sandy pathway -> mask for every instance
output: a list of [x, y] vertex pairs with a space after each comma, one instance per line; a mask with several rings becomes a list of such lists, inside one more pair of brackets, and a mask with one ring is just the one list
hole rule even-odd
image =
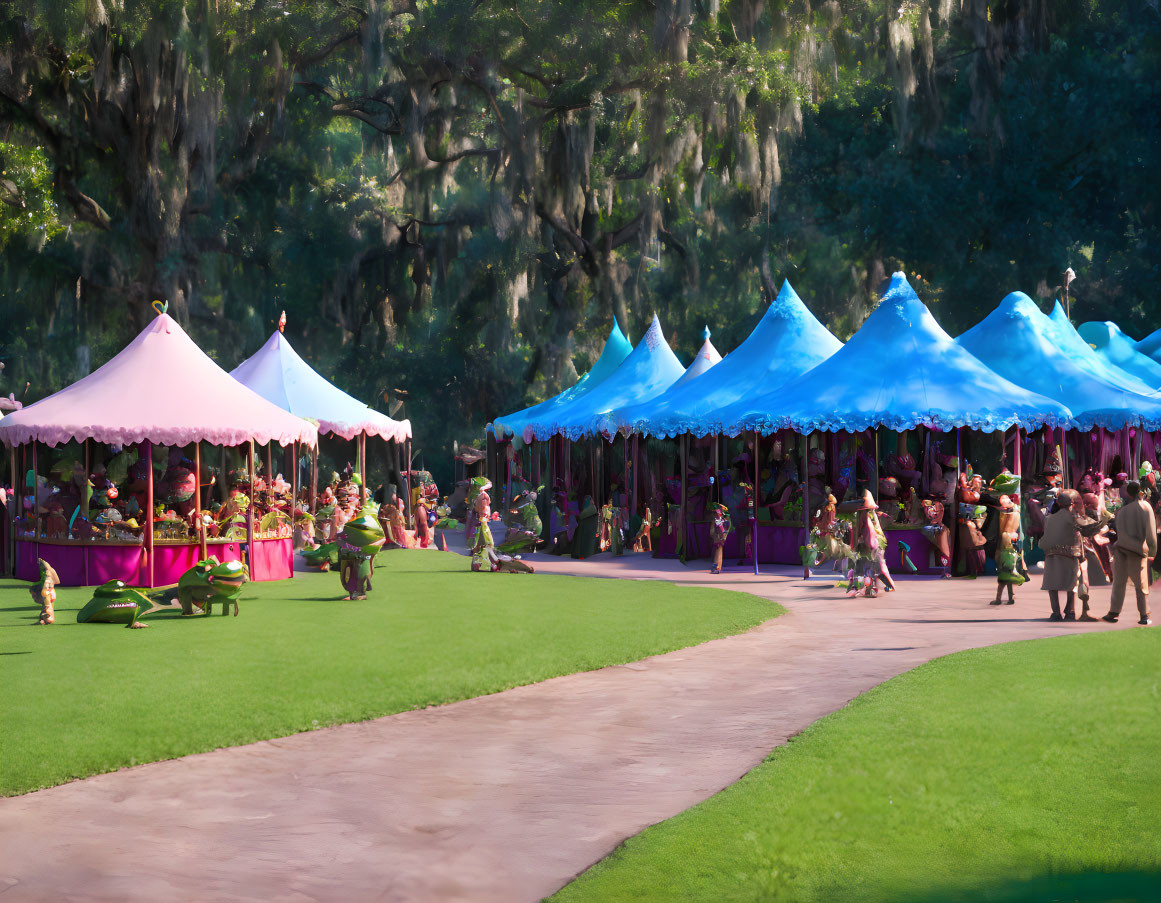
[[[116, 772], [0, 802], [0, 901], [139, 900], [529, 901], [551, 893], [634, 833], [693, 805], [733, 782], [791, 735], [883, 680], [941, 654], [993, 643], [1090, 630], [1125, 629], [1136, 621], [1127, 613], [1118, 626], [1047, 623], [1045, 594], [1025, 587], [1014, 607], [986, 605], [994, 581], [903, 580], [899, 592], [872, 600], [846, 600], [826, 582], [737, 573], [720, 576], [645, 557], [577, 562], [536, 558], [545, 572], [666, 579], [746, 590], [780, 601], [790, 612], [748, 633], [630, 664], [562, 678], [464, 702]], [[1107, 610], [1108, 588], [1094, 590], [1097, 613]]]

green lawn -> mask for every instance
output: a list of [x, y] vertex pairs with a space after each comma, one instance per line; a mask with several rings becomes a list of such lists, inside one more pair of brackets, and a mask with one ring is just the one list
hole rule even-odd
[[669, 584], [540, 575], [472, 574], [465, 557], [428, 551], [386, 553], [371, 596], [366, 602], [344, 602], [336, 574], [301, 574], [292, 581], [248, 585], [239, 617], [181, 619], [165, 614], [153, 617], [147, 630], [75, 622], [75, 613], [91, 596], [91, 589], [60, 589], [56, 625], [39, 628], [26, 584], [0, 580], [0, 794], [11, 795], [118, 768], [486, 694], [556, 676], [629, 661], [743, 631], [784, 611], [778, 605], [747, 594]]
[[1149, 629], [1023, 642], [948, 656], [892, 680], [807, 729], [739, 782], [708, 801], [633, 838], [554, 897], [560, 903], [659, 900], [919, 901], [924, 900], [1161, 900], [1161, 630]]

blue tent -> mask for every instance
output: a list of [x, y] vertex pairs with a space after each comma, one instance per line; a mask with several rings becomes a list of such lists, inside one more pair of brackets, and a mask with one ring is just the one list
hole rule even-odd
[[722, 356], [710, 340], [711, 332], [707, 325], [703, 330], [703, 342], [690, 365], [686, 368], [684, 372], [667, 391], [683, 385], [702, 375], [722, 361]]
[[1098, 426], [1113, 430], [1128, 426], [1143, 425], [1151, 429], [1161, 422], [1161, 402], [1126, 389], [1119, 381], [1097, 376], [1078, 366], [1069, 350], [1062, 348], [1058, 328], [1025, 293], [1015, 292], [1008, 295], [992, 313], [956, 341], [998, 374], [1027, 389], [1057, 400], [1072, 411], [1074, 426], [1086, 431]]
[[923, 425], [946, 430], [962, 426], [983, 431], [1003, 430], [1017, 424], [1025, 428], [1068, 425], [1072, 415], [1064, 405], [1023, 389], [993, 372], [956, 342], [941, 328], [901, 273], [896, 272], [882, 300], [857, 333], [832, 356], [798, 378], [754, 400], [749, 411], [737, 419], [730, 432], [753, 428], [766, 433], [789, 427], [801, 433], [816, 431], [857, 431], [882, 426], [901, 432]]
[[1092, 347], [1098, 357], [1141, 381], [1152, 391], [1161, 386], [1161, 364], [1148, 355], [1139, 351], [1135, 342], [1122, 332], [1115, 323], [1108, 321], [1102, 322], [1088, 322], [1081, 325], [1077, 331], [1086, 344]]
[[524, 431], [541, 440], [559, 434], [575, 440], [591, 434], [615, 432], [616, 426], [609, 415], [614, 409], [653, 397], [674, 383], [684, 372], [684, 368], [665, 340], [656, 314], [643, 338], [612, 374], [592, 390], [581, 396], [547, 411], [542, 415], [528, 421]]
[[754, 393], [772, 390], [824, 360], [843, 345], [809, 311], [787, 280], [780, 291], [748, 338], [717, 365], [691, 385], [675, 386], [651, 402], [617, 411], [617, 419], [622, 428], [657, 436], [670, 437], [689, 432], [701, 436], [724, 431], [724, 425], [751, 408]]
[[357, 400], [329, 382], [312, 368], [298, 355], [284, 335], [280, 326], [257, 352], [237, 366], [230, 375], [267, 400], [286, 411], [317, 423], [320, 434], [331, 433], [349, 440], [360, 434], [374, 435], [401, 442], [413, 436], [409, 420], [397, 421]]
[[529, 424], [540, 418], [550, 416], [552, 411], [567, 403], [582, 397], [594, 389], [611, 376], [632, 351], [632, 346], [615, 319], [611, 332], [596, 363], [571, 387], [543, 402], [512, 414], [496, 418], [491, 427], [499, 439], [511, 434], [530, 442], [532, 436], [527, 430]]
[[1136, 342], [1134, 346], [1137, 351], [1147, 356], [1156, 361], [1161, 362], [1161, 328], [1154, 331], [1140, 341]]

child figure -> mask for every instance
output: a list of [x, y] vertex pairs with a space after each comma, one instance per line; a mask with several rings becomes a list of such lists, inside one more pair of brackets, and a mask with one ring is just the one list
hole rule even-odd
[[1025, 577], [1019, 572], [1020, 546], [1021, 537], [1019, 507], [1007, 494], [999, 496], [998, 536], [996, 553], [997, 579], [997, 588], [996, 597], [990, 604], [1000, 606], [1002, 591], [1007, 586], [1007, 604], [1014, 604], [1014, 588], [1025, 582]]
[[39, 580], [29, 588], [34, 602], [41, 605], [41, 613], [37, 624], [42, 625], [48, 625], [54, 623], [54, 604], [56, 599], [55, 586], [59, 581], [59, 577], [52, 567], [42, 559], [38, 559], [39, 573]]
[[717, 574], [721, 573], [723, 562], [723, 555], [724, 545], [729, 534], [732, 530], [732, 523], [728, 509], [724, 504], [719, 503], [713, 506], [710, 527], [710, 534], [712, 546], [712, 555], [713, 567], [710, 573]]

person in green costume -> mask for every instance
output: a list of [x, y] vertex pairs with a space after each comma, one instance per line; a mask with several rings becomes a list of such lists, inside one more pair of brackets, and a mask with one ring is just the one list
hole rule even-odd
[[340, 577], [343, 587], [349, 592], [344, 600], [365, 600], [371, 585], [374, 555], [385, 542], [384, 533], [377, 519], [369, 513], [364, 512], [346, 523], [337, 540]]
[[1007, 587], [1007, 604], [1014, 604], [1014, 588], [1024, 583], [1026, 578], [1019, 572], [1019, 557], [1021, 537], [1019, 509], [1007, 494], [999, 496], [998, 540], [995, 556], [997, 571], [997, 593], [991, 605], [1000, 605], [1003, 588]]
[[591, 495], [585, 495], [584, 504], [578, 514], [578, 523], [572, 540], [571, 557], [580, 560], [587, 559], [598, 552], [598, 522], [599, 512]]

